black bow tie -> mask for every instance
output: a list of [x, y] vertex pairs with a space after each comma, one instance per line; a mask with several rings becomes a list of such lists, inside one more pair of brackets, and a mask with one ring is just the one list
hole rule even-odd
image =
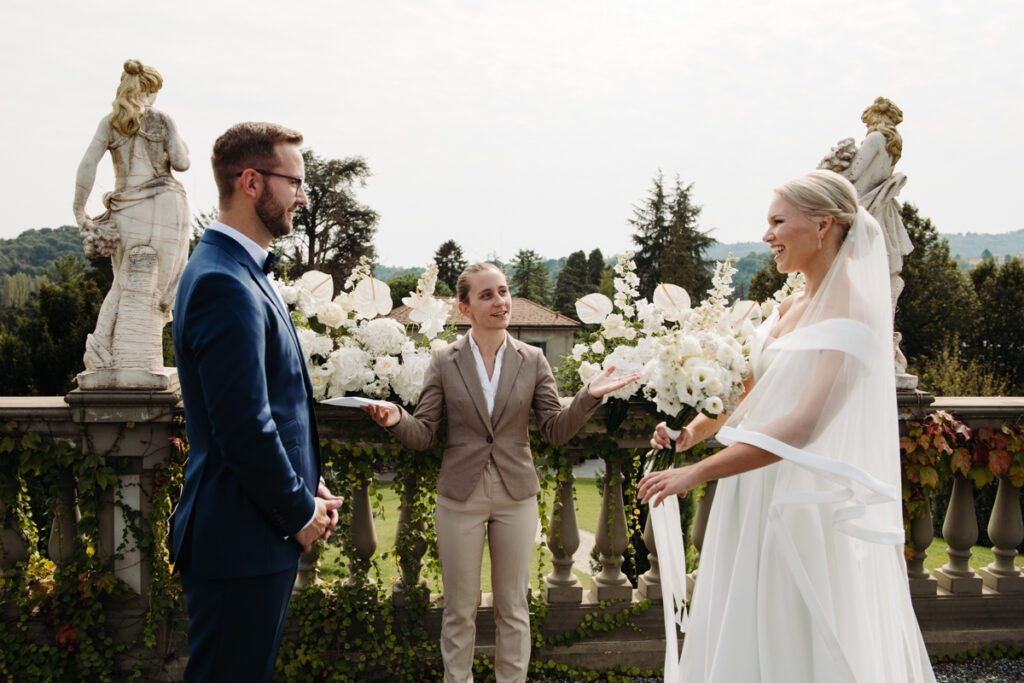
[[280, 254], [270, 251], [268, 253], [263, 265], [263, 270], [264, 274], [271, 274], [281, 257]]

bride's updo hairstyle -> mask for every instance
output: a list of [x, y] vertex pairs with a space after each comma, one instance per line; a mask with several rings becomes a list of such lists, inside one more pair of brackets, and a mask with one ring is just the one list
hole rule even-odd
[[857, 214], [858, 206], [856, 189], [846, 178], [832, 171], [826, 170], [815, 170], [801, 177], [788, 182], [775, 189], [777, 193], [810, 217], [830, 215], [841, 228], [844, 239]]

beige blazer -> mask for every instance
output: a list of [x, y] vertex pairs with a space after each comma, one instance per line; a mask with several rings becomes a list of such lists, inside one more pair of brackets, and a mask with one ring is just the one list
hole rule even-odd
[[424, 450], [429, 446], [443, 419], [447, 419], [447, 437], [438, 484], [438, 494], [460, 501], [466, 500], [475, 487], [489, 458], [493, 457], [506, 488], [513, 499], [522, 500], [538, 494], [540, 487], [530, 447], [529, 415], [532, 408], [542, 437], [554, 444], [564, 443], [574, 436], [600, 404], [602, 399], [591, 397], [585, 386], [569, 405], [563, 408], [550, 367], [540, 349], [508, 337], [495, 399], [492, 417], [488, 418], [486, 403], [471, 347], [465, 336], [443, 349], [434, 352], [426, 374], [422, 393], [413, 414], [401, 409], [400, 421], [389, 429], [406, 445], [416, 450]]

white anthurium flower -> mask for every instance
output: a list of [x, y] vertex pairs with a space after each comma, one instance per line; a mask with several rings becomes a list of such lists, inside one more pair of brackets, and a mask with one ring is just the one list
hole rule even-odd
[[594, 353], [599, 354], [603, 354], [605, 350], [605, 345], [601, 340], [597, 340], [599, 341], [594, 342], [591, 348]]
[[334, 295], [333, 279], [331, 275], [315, 270], [311, 270], [303, 274], [297, 282], [299, 288], [309, 293], [312, 299], [317, 302], [330, 302]]
[[353, 308], [359, 317], [368, 319], [386, 315], [392, 310], [392, 303], [389, 286], [385, 283], [370, 276], [360, 280], [353, 290]]
[[666, 321], [679, 322], [685, 319], [690, 310], [690, 298], [685, 289], [674, 284], [662, 283], [655, 288], [652, 297], [652, 304], [662, 311]]
[[611, 312], [613, 308], [613, 302], [607, 297], [598, 293], [593, 293], [576, 300], [576, 311], [580, 321], [586, 324], [601, 324]]

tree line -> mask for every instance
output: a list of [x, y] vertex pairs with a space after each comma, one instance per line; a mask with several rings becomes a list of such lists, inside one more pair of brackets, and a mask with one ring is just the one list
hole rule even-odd
[[[904, 204], [901, 213], [916, 249], [906, 258], [902, 274], [906, 284], [897, 309], [895, 326], [903, 335], [902, 349], [925, 388], [942, 395], [1024, 394], [1024, 264], [1017, 258], [1000, 265], [989, 259], [965, 274], [935, 226], [911, 204]], [[108, 260], [87, 261], [82, 257], [75, 227], [29, 231], [0, 247], [0, 395], [62, 394], [73, 388], [73, 377], [82, 369], [82, 351], [112, 277]], [[380, 216], [356, 196], [371, 175], [369, 164], [361, 156], [327, 159], [304, 149], [308, 205], [295, 212], [293, 233], [273, 245], [284, 256], [278, 274], [292, 278], [313, 267], [331, 274], [342, 283], [360, 259], [377, 260], [374, 240]], [[625, 223], [630, 230], [641, 293], [648, 297], [659, 281], [684, 286], [696, 304], [707, 294], [713, 264], [707, 253], [717, 242], [700, 224], [701, 206], [696, 202], [694, 185], [676, 177], [669, 183], [659, 171]], [[570, 253], [553, 278], [545, 261], [534, 249], [521, 249], [506, 263], [493, 258], [506, 273], [513, 293], [575, 318], [575, 300], [595, 290], [613, 297], [611, 261], [597, 248]], [[761, 301], [771, 297], [784, 281], [766, 253], [752, 252], [737, 261], [736, 296]], [[443, 240], [432, 256], [439, 269], [437, 293], [447, 297], [454, 292], [456, 278], [468, 262], [457, 241]], [[388, 279], [395, 305], [415, 286], [421, 270], [412, 270]], [[195, 214], [194, 240], [216, 216], [216, 209]]]

